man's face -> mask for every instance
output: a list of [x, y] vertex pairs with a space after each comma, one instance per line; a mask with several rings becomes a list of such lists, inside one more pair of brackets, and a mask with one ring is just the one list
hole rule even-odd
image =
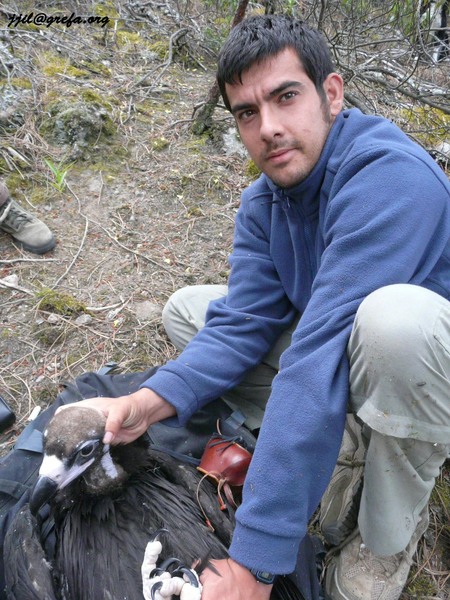
[[226, 90], [241, 138], [255, 164], [273, 181], [282, 188], [289, 188], [303, 181], [313, 169], [319, 158], [333, 121], [342, 108], [343, 83], [341, 77], [335, 73], [330, 74], [323, 84], [324, 98], [320, 97], [313, 83], [306, 74], [295, 50], [289, 47], [273, 57], [252, 66], [242, 75], [242, 83], [226, 84]]

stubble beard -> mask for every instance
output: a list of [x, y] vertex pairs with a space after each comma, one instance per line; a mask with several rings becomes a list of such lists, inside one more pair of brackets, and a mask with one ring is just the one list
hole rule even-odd
[[[329, 103], [323, 100], [321, 104], [321, 109], [325, 127], [325, 133], [323, 143], [317, 153], [317, 159], [310, 165], [306, 165], [302, 168], [300, 165], [297, 173], [286, 181], [286, 178], [280, 177], [279, 178], [275, 175], [267, 175], [273, 183], [282, 189], [289, 189], [295, 187], [307, 179], [315, 167], [320, 158], [322, 152], [334, 121], [330, 111]], [[269, 153], [284, 149], [293, 149], [306, 157], [304, 146], [299, 140], [294, 139], [279, 145], [273, 144], [269, 144], [264, 154], [263, 165]]]

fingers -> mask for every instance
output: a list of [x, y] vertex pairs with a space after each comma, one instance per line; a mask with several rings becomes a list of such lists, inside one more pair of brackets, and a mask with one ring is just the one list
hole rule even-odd
[[131, 394], [116, 399], [109, 406], [105, 429], [106, 443], [128, 443], [134, 440], [145, 432], [151, 423], [159, 420], [160, 404], [164, 401], [149, 390], [139, 390]]
[[128, 395], [115, 398], [96, 398], [79, 401], [77, 405], [84, 405], [101, 411], [106, 418], [105, 433], [103, 440], [105, 444], [130, 443], [145, 432], [150, 424], [172, 416], [176, 414], [175, 408], [148, 388], [143, 388]]
[[[106, 416], [107, 418], [105, 426], [105, 435], [103, 439], [104, 443], [111, 443], [115, 441], [122, 429], [123, 425], [128, 419], [131, 409], [128, 402], [124, 401], [115, 402], [110, 405], [109, 410]], [[122, 439], [116, 441], [126, 441]]]
[[[133, 400], [128, 396], [116, 398], [103, 397], [78, 401], [77, 406], [81, 407], [85, 406], [99, 411], [106, 417], [105, 430], [105, 434], [103, 440], [105, 444], [125, 442], [133, 441], [139, 434], [134, 434], [134, 428], [136, 424], [129, 418], [133, 411]], [[73, 405], [59, 407], [57, 412]], [[131, 427], [129, 433], [124, 427]], [[135, 420], [143, 420], [141, 416]]]

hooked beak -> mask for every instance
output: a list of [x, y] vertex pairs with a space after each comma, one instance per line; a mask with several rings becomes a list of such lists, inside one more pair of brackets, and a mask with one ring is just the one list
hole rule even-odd
[[30, 506], [30, 510], [33, 515], [36, 515], [40, 508], [46, 503], [55, 495], [57, 491], [62, 489], [74, 480], [78, 478], [93, 462], [94, 458], [89, 459], [84, 463], [80, 465], [74, 465], [68, 469], [62, 460], [53, 455], [45, 455], [39, 472], [39, 477], [31, 493]]
[[37, 481], [32, 491], [29, 503], [31, 512], [33, 516], [36, 516], [40, 508], [50, 500], [56, 493], [58, 489], [58, 483], [54, 480], [46, 476], [41, 476]]

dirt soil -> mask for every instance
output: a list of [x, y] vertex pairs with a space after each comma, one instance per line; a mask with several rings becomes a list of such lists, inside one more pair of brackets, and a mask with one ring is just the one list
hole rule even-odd
[[[161, 67], [159, 56], [151, 65], [141, 59], [137, 42], [109, 46], [87, 35], [83, 44], [77, 39], [76, 65], [95, 56], [95, 64], [115, 62], [109, 78], [88, 71], [86, 77], [66, 75], [71, 69], [42, 72], [33, 66], [33, 92], [39, 95], [38, 107], [33, 93], [21, 95], [23, 124], [4, 138], [3, 151], [9, 160], [2, 175], [15, 199], [50, 226], [57, 240], [56, 249], [41, 257], [22, 251], [8, 234], [0, 233], [1, 326], [0, 339], [0, 385], [4, 396], [17, 414], [19, 427], [37, 404], [44, 406], [57, 392], [59, 384], [87, 370], [95, 370], [112, 360], [124, 371], [137, 370], [166, 361], [174, 352], [160, 325], [162, 308], [172, 291], [189, 284], [226, 283], [234, 219], [242, 188], [251, 180], [245, 175], [246, 159], [225, 149], [220, 132], [216, 139], [189, 133], [194, 107], [203, 101], [213, 80], [213, 70], [174, 61], [165, 72], [159, 85], [127, 93], [135, 80]], [[53, 138], [41, 136], [43, 116], [38, 109], [66, 98], [75, 103], [85, 95], [94, 106], [107, 111], [115, 131], [90, 143], [76, 161], [72, 160], [75, 144], [56, 145]], [[51, 30], [52, 41], [33, 40], [33, 63], [42, 65], [42, 56], [54, 52], [56, 38], [64, 43], [72, 64], [75, 30]], [[56, 179], [44, 161], [48, 158], [61, 169], [70, 164], [62, 190], [56, 189]], [[225, 133], [232, 123], [225, 111], [218, 109]], [[9, 148], [21, 154], [33, 167], [9, 154]], [[25, 51], [17, 37], [13, 40], [15, 52]], [[49, 119], [60, 119], [59, 113]]]
[[[9, 450], [36, 406], [44, 408], [56, 397], [60, 384], [112, 361], [124, 372], [140, 370], [162, 363], [176, 354], [161, 325], [161, 311], [170, 294], [184, 285], [226, 283], [234, 220], [242, 189], [252, 180], [249, 164], [233, 132], [231, 119], [222, 107], [215, 110], [213, 133], [196, 136], [191, 131], [193, 110], [205, 100], [214, 77], [213, 60], [195, 53], [188, 47], [173, 53], [170, 36], [175, 30], [163, 29], [164, 17], [156, 13], [160, 28], [152, 29], [142, 16], [104, 28], [92, 25], [8, 28], [6, 18], [1, 22], [0, 63], [9, 73], [1, 72], [3, 97], [0, 102], [0, 176], [8, 185], [14, 198], [48, 224], [57, 239], [56, 249], [40, 257], [23, 251], [9, 235], [0, 232], [0, 393], [18, 416], [14, 428], [0, 433], [0, 454]], [[432, 529], [420, 549], [414, 583], [424, 580], [422, 591], [404, 594], [403, 598], [449, 598], [447, 585], [442, 583], [448, 564], [443, 558], [448, 551], [449, 534], [440, 535], [448, 518], [448, 505], [437, 503], [432, 511]], [[94, 140], [85, 121], [64, 120], [64, 111], [78, 102], [88, 111], [93, 108], [97, 121]], [[449, 494], [447, 472], [442, 474], [442, 494]], [[47, 161], [56, 168], [54, 174]]]

